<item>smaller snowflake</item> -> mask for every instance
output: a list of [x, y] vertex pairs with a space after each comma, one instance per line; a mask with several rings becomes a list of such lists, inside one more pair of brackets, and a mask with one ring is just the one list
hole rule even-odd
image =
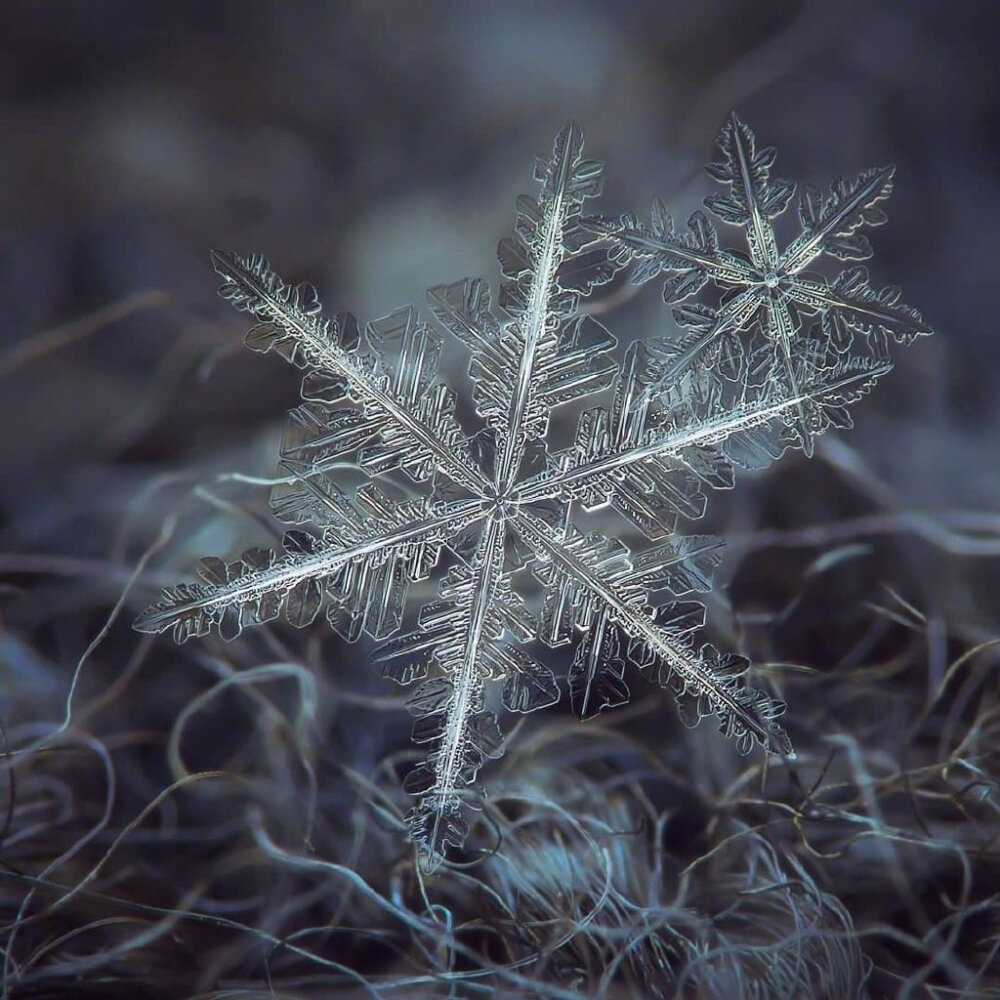
[[[748, 252], [721, 247], [717, 229], [701, 210], [692, 214], [686, 232], [677, 234], [670, 214], [656, 199], [648, 228], [633, 215], [595, 220], [593, 230], [614, 240], [618, 262], [632, 264], [631, 281], [640, 285], [666, 272], [663, 297], [689, 335], [663, 345], [664, 370], [649, 390], [652, 395], [668, 387], [695, 363], [714, 369], [734, 380], [778, 374], [796, 396], [803, 353], [798, 339], [816, 333], [809, 320], [818, 314], [822, 336], [830, 350], [809, 349], [812, 364], [835, 363], [850, 354], [857, 331], [868, 336], [873, 350], [885, 351], [885, 340], [906, 344], [931, 332], [918, 311], [900, 302], [899, 288], [872, 289], [866, 267], [853, 265], [829, 279], [806, 271], [824, 256], [843, 262], [868, 260], [873, 254], [871, 242], [859, 229], [882, 225], [887, 219], [880, 205], [892, 192], [893, 166], [867, 169], [850, 181], [838, 176], [827, 195], [807, 185], [799, 198], [800, 234], [780, 253], [772, 222], [786, 210], [796, 190], [793, 182], [770, 177], [777, 151], [771, 146], [757, 151], [753, 131], [732, 114], [717, 139], [723, 158], [706, 168], [709, 175], [729, 190], [706, 198], [705, 206], [724, 223], [743, 228]], [[811, 455], [816, 432], [804, 416], [796, 430], [802, 449]], [[693, 299], [710, 283], [722, 294], [718, 306], [710, 306]], [[779, 353], [777, 372], [771, 360], [774, 347]]]

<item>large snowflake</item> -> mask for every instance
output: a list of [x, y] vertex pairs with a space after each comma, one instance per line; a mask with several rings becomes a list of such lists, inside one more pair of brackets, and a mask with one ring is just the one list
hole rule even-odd
[[[889, 192], [887, 172], [868, 172], [851, 185], [839, 181], [826, 201], [808, 190], [801, 201], [804, 234], [779, 256], [769, 221], [789, 204], [791, 185], [768, 179], [774, 151], [755, 152], [751, 133], [733, 118], [719, 139], [725, 159], [709, 171], [731, 186], [730, 197], [708, 202], [724, 221], [745, 227], [751, 254], [720, 250], [716, 233], [699, 212], [679, 238], [660, 206], [648, 230], [632, 217], [587, 219], [582, 205], [600, 191], [601, 164], [583, 157], [582, 132], [571, 123], [536, 166], [539, 196], [519, 198], [514, 236], [500, 243], [501, 283], [496, 307], [487, 282], [471, 278], [429, 290], [428, 303], [436, 325], [468, 347], [478, 429], [471, 433], [456, 419], [456, 396], [437, 376], [442, 337], [409, 306], [360, 328], [349, 314], [324, 319], [314, 287], [286, 285], [262, 257], [215, 253], [222, 295], [258, 321], [246, 339], [254, 350], [274, 350], [303, 370], [302, 404], [290, 414], [282, 446], [283, 484], [271, 499], [276, 516], [300, 527], [286, 532], [283, 552], [252, 549], [234, 562], [204, 559], [199, 581], [170, 588], [135, 624], [145, 632], [171, 629], [179, 642], [216, 628], [229, 639], [248, 626], [280, 618], [301, 628], [324, 609], [331, 627], [351, 642], [366, 632], [377, 641], [373, 657], [385, 677], [417, 685], [409, 701], [415, 742], [429, 753], [404, 781], [416, 800], [408, 825], [428, 869], [466, 838], [473, 780], [485, 760], [503, 753], [495, 707], [526, 714], [557, 702], [560, 688], [540, 649], [576, 643], [568, 679], [573, 708], [584, 717], [627, 701], [626, 664], [673, 691], [687, 724], [713, 713], [742, 754], [756, 745], [790, 756], [791, 742], [776, 721], [785, 704], [745, 684], [748, 661], [695, 642], [704, 607], [679, 598], [708, 589], [721, 546], [713, 537], [675, 534], [677, 519], [702, 516], [705, 487], [730, 487], [734, 465], [759, 469], [791, 445], [806, 448], [829, 424], [849, 424], [845, 409], [889, 369], [882, 316], [925, 332], [918, 317], [849, 272], [831, 280], [800, 275], [819, 252], [864, 256], [858, 226], [881, 221], [875, 205]], [[719, 308], [688, 303], [681, 319], [696, 326], [694, 337], [634, 343], [617, 365], [615, 337], [583, 309], [588, 295], [628, 266], [637, 282], [665, 272], [668, 300], [690, 298], [710, 280], [727, 291]], [[573, 445], [553, 454], [544, 443], [553, 408], [600, 394], [607, 404], [582, 411]], [[637, 527], [647, 542], [630, 548], [615, 536], [594, 531], [588, 512], [607, 507]], [[439, 598], [407, 616], [406, 587], [438, 571]], [[333, 474], [347, 464], [366, 481], [348, 492]]]

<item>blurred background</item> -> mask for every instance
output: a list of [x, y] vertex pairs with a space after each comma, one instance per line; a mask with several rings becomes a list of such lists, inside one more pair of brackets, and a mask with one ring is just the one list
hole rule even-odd
[[[684, 732], [662, 693], [638, 691], [635, 706], [576, 737], [565, 705], [523, 726], [525, 740], [552, 731], [549, 772], [529, 772], [538, 794], [564, 802], [564, 764], [611, 798], [607, 822], [645, 831], [613, 861], [626, 882], [638, 869], [676, 889], [669, 876], [730, 835], [755, 838], [675, 907], [672, 944], [606, 976], [605, 995], [738, 995], [753, 980], [775, 984], [738, 949], [758, 932], [737, 920], [728, 943], [711, 942], [732, 900], [713, 897], [782, 881], [809, 888], [828, 950], [807, 954], [795, 996], [989, 996], [997, 985], [996, 832], [996, 683], [1000, 537], [1000, 377], [993, 327], [1000, 238], [998, 6], [990, 1], [445, 3], [5, 2], [0, 7], [0, 234], [0, 409], [0, 721], [19, 756], [6, 772], [0, 901], [9, 996], [264, 996], [269, 968], [279, 996], [372, 995], [364, 977], [395, 975], [411, 996], [457, 996], [451, 974], [473, 968], [497, 995], [528, 995], [526, 984], [488, 970], [522, 956], [486, 934], [441, 957], [399, 914], [464, 921], [488, 911], [481, 892], [456, 880], [422, 897], [400, 832], [386, 817], [404, 807], [393, 769], [409, 744], [400, 694], [368, 674], [364, 646], [344, 650], [328, 634], [267, 630], [231, 646], [138, 638], [128, 624], [159, 586], [189, 576], [197, 558], [271, 540], [265, 489], [228, 476], [272, 476], [283, 415], [297, 401], [298, 377], [279, 360], [242, 349], [243, 319], [217, 298], [209, 248], [265, 253], [288, 280], [313, 280], [328, 308], [371, 319], [465, 274], [496, 279], [495, 250], [535, 161], [568, 118], [583, 124], [589, 153], [607, 164], [603, 210], [644, 212], [658, 195], [683, 219], [711, 190], [703, 167], [732, 108], [779, 152], [778, 174], [818, 185], [886, 161], [897, 165], [888, 223], [874, 232], [873, 285], [899, 284], [938, 334], [896, 353], [896, 370], [854, 411], [855, 429], [824, 439], [813, 462], [794, 455], [713, 500], [704, 526], [728, 538], [724, 583], [709, 605], [716, 641], [755, 656], [790, 703], [789, 726], [803, 762], [762, 791], [761, 761], [738, 762], [710, 727]], [[517, 864], [530, 885], [512, 886], [487, 865], [475, 876], [515, 909], [540, 899], [539, 926], [563, 905], [539, 888], [561, 862], [539, 858], [562, 814], [551, 812]], [[548, 950], [538, 995], [564, 988], [591, 996], [608, 965], [594, 937]], [[261, 837], [361, 872], [388, 905], [381, 907], [332, 872], [302, 874]], [[612, 327], [625, 340], [676, 329], [650, 286]], [[216, 767], [240, 778], [227, 784], [158, 795], [191, 772]], [[495, 796], [524, 788], [511, 755], [494, 774]], [[64, 720], [72, 678], [72, 721], [54, 747], [26, 752]], [[258, 687], [231, 680], [236, 671], [282, 662]], [[297, 933], [313, 958], [292, 955], [274, 941]], [[718, 979], [681, 975], [694, 954]], [[169, 519], [174, 533], [133, 573]], [[732, 962], [720, 972], [690, 941]], [[563, 859], [591, 899], [587, 871]], [[778, 920], [768, 948], [793, 933]]]

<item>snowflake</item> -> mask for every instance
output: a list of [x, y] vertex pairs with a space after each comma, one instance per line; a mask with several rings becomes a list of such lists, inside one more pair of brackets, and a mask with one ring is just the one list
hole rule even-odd
[[[288, 286], [262, 257], [214, 253], [223, 297], [258, 321], [246, 339], [255, 351], [274, 350], [304, 371], [301, 406], [290, 413], [281, 449], [284, 481], [271, 498], [276, 517], [289, 524], [281, 553], [254, 548], [233, 562], [203, 559], [199, 581], [172, 587], [135, 622], [143, 632], [172, 631], [178, 642], [216, 629], [229, 640], [248, 626], [280, 619], [303, 628], [324, 609], [329, 624], [349, 642], [369, 633], [380, 673], [402, 684], [419, 683], [409, 700], [414, 741], [429, 752], [404, 780], [416, 800], [407, 824], [428, 871], [467, 837], [475, 774], [504, 751], [495, 702], [513, 712], [530, 713], [558, 701], [559, 687], [538, 649], [576, 643], [568, 679], [572, 706], [584, 718], [627, 701], [626, 663], [675, 694], [686, 724], [714, 714], [741, 754], [755, 746], [791, 757], [791, 742], [776, 721], [785, 704], [746, 684], [747, 660], [695, 642], [705, 609], [687, 595], [708, 591], [721, 548], [717, 538], [675, 534], [677, 519], [702, 516], [706, 487], [731, 487], [734, 467], [762, 468], [790, 446], [806, 448], [828, 425], [848, 426], [846, 408], [890, 368], [883, 332], [904, 338], [924, 331], [919, 316], [851, 271], [829, 282], [801, 273], [820, 252], [858, 259], [869, 251], [857, 227], [882, 220], [875, 204], [889, 193], [889, 171], [868, 171], [852, 184], [837, 183], [826, 201], [808, 189], [800, 202], [804, 233], [780, 256], [769, 221], [788, 205], [793, 187], [768, 179], [774, 151], [755, 152], [751, 131], [733, 117], [721, 136], [724, 161], [708, 169], [732, 191], [707, 203], [723, 219], [746, 227], [751, 256], [720, 249], [717, 234], [700, 212], [679, 238], [661, 205], [646, 230], [632, 216], [587, 218], [581, 209], [601, 188], [601, 163], [584, 158], [581, 131], [570, 123], [536, 166], [539, 196], [519, 198], [514, 236], [499, 243], [501, 278], [497, 307], [484, 280], [466, 279], [428, 291], [434, 323], [468, 348], [478, 429], [469, 433], [456, 418], [456, 396], [436, 375], [443, 339], [411, 306], [360, 327], [348, 313], [325, 319], [312, 285]], [[710, 281], [729, 290], [718, 309], [688, 303], [681, 321], [696, 328], [694, 338], [637, 342], [615, 363], [616, 339], [584, 308], [589, 294], [628, 266], [638, 283], [666, 271], [669, 302], [691, 297]], [[545, 444], [552, 410], [600, 394], [607, 403], [582, 411], [573, 445], [553, 453]], [[606, 507], [636, 526], [647, 541], [635, 546], [586, 527], [588, 513]], [[407, 586], [437, 571], [440, 597], [407, 617]], [[355, 490], [343, 489], [332, 474], [347, 464], [366, 480]], [[805, 329], [809, 313], [823, 313], [818, 331]], [[759, 314], [767, 336], [761, 344], [752, 329]]]
[[[837, 177], [826, 196], [813, 187], [804, 187], [799, 204], [801, 231], [781, 253], [772, 222], [785, 211], [796, 189], [791, 181], [770, 178], [776, 152], [771, 146], [757, 152], [753, 132], [733, 114], [722, 130], [718, 142], [723, 158], [706, 169], [711, 177], [729, 188], [727, 194], [709, 196], [704, 203], [723, 222], [742, 227], [749, 253], [721, 248], [718, 232], [701, 210], [691, 215], [686, 232], [678, 236], [670, 214], [658, 199], [654, 204], [650, 226], [645, 228], [634, 215], [593, 221], [593, 229], [615, 240], [619, 262], [634, 263], [631, 282], [641, 285], [667, 270], [663, 299], [668, 304], [682, 303], [673, 310], [676, 321], [691, 333], [661, 346], [666, 364], [649, 392], [665, 390], [696, 362], [737, 381], [756, 373], [783, 379], [790, 394], [799, 395], [798, 370], [805, 359], [795, 339], [809, 332], [806, 316], [820, 314], [822, 336], [830, 350], [815, 351], [811, 363], [836, 363], [850, 352], [857, 331], [874, 341], [908, 343], [931, 332], [918, 311], [901, 303], [899, 288], [872, 289], [864, 266], [852, 266], [829, 280], [806, 271], [824, 255], [843, 261], [861, 261], [872, 257], [872, 244], [859, 228], [884, 224], [886, 217], [879, 204], [891, 195], [894, 167], [870, 168], [851, 181]], [[824, 427], [812, 428], [804, 407], [794, 431], [807, 456], [813, 452], [813, 439]], [[697, 295], [710, 282], [723, 293], [719, 307], [684, 301]], [[753, 330], [763, 334], [770, 346], [746, 335]], [[772, 348], [780, 350], [779, 367], [773, 366]]]

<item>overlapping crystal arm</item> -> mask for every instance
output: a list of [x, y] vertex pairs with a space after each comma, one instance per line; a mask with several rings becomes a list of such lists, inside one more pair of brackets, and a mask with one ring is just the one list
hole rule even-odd
[[762, 469], [794, 442], [803, 418], [815, 436], [832, 426], [850, 427], [849, 406], [865, 395], [892, 366], [886, 355], [842, 359], [831, 365], [812, 356], [829, 350], [822, 341], [806, 342], [795, 366], [798, 393], [793, 394], [781, 383], [766, 382], [733, 391], [726, 381], [708, 372], [691, 374], [654, 399], [638, 403], [650, 382], [660, 378], [662, 364], [644, 344], [636, 344], [628, 351], [612, 406], [586, 411], [581, 417], [575, 445], [556, 455], [547, 469], [521, 484], [514, 495], [525, 505], [556, 496], [594, 509], [609, 504], [652, 538], [662, 537], [672, 532], [679, 516], [699, 518], [704, 508], [703, 487], [727, 488], [733, 484], [733, 468]]

